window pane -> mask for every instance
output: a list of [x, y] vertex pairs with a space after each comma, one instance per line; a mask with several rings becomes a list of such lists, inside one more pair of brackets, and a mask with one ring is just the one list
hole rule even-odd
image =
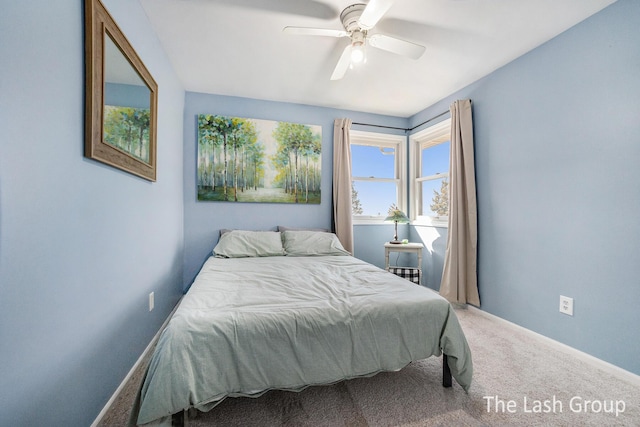
[[437, 179], [421, 182], [422, 192], [422, 211], [421, 215], [426, 216], [448, 216], [448, 182], [446, 178], [442, 179]]
[[431, 176], [440, 173], [448, 173], [449, 168], [450, 142], [449, 141], [427, 148], [421, 150], [421, 176]]
[[357, 177], [395, 178], [395, 150], [391, 148], [385, 148], [385, 155], [380, 151], [380, 147], [376, 146], [356, 145], [356, 144], [351, 145], [352, 165], [352, 176]]
[[376, 215], [386, 216], [391, 205], [396, 204], [398, 199], [397, 194], [397, 184], [389, 182], [353, 181], [353, 213], [359, 215], [378, 216]]

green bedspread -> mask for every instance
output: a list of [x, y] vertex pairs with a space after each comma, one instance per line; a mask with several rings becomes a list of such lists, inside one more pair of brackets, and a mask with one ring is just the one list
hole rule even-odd
[[139, 395], [137, 418], [139, 424], [167, 422], [172, 414], [191, 407], [208, 411], [227, 397], [258, 396], [271, 389], [300, 390], [310, 385], [330, 384], [345, 379], [372, 375], [379, 372], [399, 370], [412, 361], [447, 353], [452, 375], [465, 390], [469, 388], [472, 377], [471, 353], [455, 313], [449, 303], [433, 291], [410, 282], [350, 256], [293, 257], [279, 256], [262, 258], [208, 259], [159, 339]]

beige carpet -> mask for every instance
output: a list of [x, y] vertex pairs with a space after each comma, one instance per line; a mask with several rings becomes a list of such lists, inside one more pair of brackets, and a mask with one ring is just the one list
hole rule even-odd
[[[473, 354], [474, 366], [474, 380], [468, 395], [456, 384], [447, 390], [441, 386], [441, 359], [436, 357], [412, 363], [399, 372], [382, 373], [370, 378], [351, 380], [328, 386], [312, 387], [299, 393], [274, 391], [255, 399], [247, 398], [227, 399], [210, 412], [189, 414], [188, 427], [221, 426], [474, 426], [640, 426], [640, 382], [637, 377], [621, 375], [600, 369], [587, 359], [580, 358], [539, 338], [535, 335], [472, 309], [456, 309]], [[125, 426], [141, 374], [137, 372], [98, 426]]]

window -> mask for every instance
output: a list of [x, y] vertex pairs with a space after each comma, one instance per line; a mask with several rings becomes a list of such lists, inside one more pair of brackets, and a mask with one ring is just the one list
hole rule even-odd
[[449, 201], [448, 194], [450, 146], [450, 132], [451, 120], [447, 119], [422, 131], [410, 136], [410, 144], [412, 148], [413, 160], [411, 165], [413, 182], [411, 188], [412, 212], [411, 218], [419, 223], [431, 225], [446, 226], [448, 221], [448, 213]]
[[350, 132], [352, 164], [352, 210], [354, 223], [381, 222], [387, 215], [390, 206], [394, 204], [406, 213], [405, 148], [406, 137], [402, 135], [394, 135], [355, 131]]

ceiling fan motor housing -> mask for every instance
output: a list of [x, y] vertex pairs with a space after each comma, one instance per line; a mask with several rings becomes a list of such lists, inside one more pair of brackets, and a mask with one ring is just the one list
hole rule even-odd
[[347, 32], [351, 33], [355, 31], [362, 31], [358, 22], [367, 4], [354, 4], [345, 8], [340, 15], [341, 21], [344, 27]]

